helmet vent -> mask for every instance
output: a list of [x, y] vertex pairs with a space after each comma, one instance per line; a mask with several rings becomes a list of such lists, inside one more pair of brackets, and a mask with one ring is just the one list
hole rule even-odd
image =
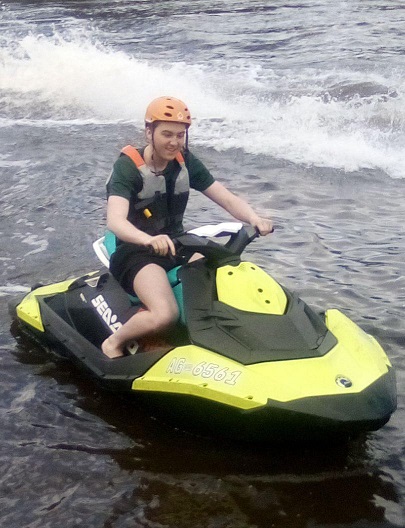
[[167, 117], [173, 117], [173, 114], [168, 112], [166, 112], [163, 114]]

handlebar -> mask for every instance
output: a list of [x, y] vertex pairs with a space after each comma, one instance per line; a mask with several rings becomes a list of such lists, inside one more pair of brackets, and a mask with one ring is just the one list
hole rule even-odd
[[236, 233], [232, 233], [229, 240], [225, 244], [221, 244], [211, 239], [191, 233], [186, 233], [179, 236], [174, 239], [176, 250], [179, 254], [187, 254], [200, 253], [208, 259], [213, 261], [232, 260], [239, 258], [241, 254], [248, 244], [254, 240], [259, 234], [255, 227], [249, 226], [242, 226]]
[[[247, 245], [260, 235], [253, 226], [244, 226], [240, 223], [229, 222], [215, 225], [210, 225], [195, 229], [190, 232], [181, 234], [173, 239], [177, 253], [190, 256], [194, 253], [200, 253], [207, 258], [216, 262], [224, 260], [237, 260]], [[115, 250], [116, 237], [111, 231], [107, 231], [104, 237], [100, 238], [93, 243], [93, 247], [97, 256], [104, 266], [109, 267], [109, 262], [110, 256]], [[220, 244], [206, 237], [216, 237], [230, 235], [229, 240], [224, 244]]]

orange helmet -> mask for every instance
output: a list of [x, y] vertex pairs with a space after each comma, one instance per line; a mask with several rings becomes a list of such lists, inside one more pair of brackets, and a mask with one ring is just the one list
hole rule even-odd
[[148, 106], [145, 115], [145, 122], [148, 124], [158, 121], [165, 121], [181, 123], [185, 124], [187, 128], [191, 125], [191, 119], [190, 112], [185, 104], [180, 100], [173, 97], [165, 96], [153, 100]]

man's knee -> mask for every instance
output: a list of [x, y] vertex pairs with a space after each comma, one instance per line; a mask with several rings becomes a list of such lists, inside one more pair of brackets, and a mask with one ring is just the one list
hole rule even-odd
[[179, 309], [177, 305], [178, 304], [172, 303], [167, 305], [165, 310], [164, 310], [162, 315], [162, 319], [167, 325], [171, 325], [176, 323], [178, 321], [179, 317]]
[[174, 325], [178, 321], [179, 317], [179, 310], [177, 304], [167, 303], [163, 303], [159, 307], [155, 309], [153, 313], [155, 326], [156, 326], [156, 331], [161, 330], [168, 327]]

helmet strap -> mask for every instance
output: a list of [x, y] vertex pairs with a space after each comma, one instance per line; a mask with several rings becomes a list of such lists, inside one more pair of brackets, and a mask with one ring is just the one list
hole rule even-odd
[[184, 150], [187, 151], [189, 150], [188, 146], [189, 144], [189, 140], [188, 127], [186, 127], [185, 135], [185, 139]]

